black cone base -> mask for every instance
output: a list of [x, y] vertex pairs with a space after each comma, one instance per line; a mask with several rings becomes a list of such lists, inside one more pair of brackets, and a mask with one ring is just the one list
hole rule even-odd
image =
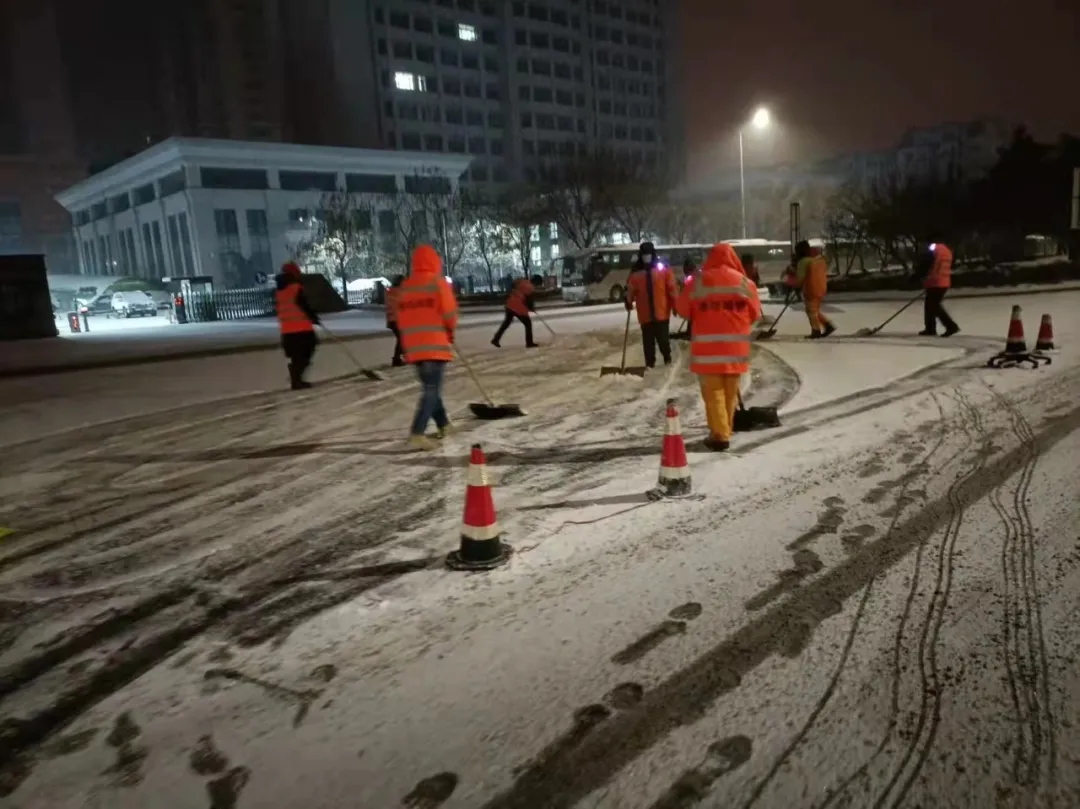
[[482, 554], [476, 552], [476, 548], [468, 548], [467, 543], [472, 544], [470, 540], [463, 540], [461, 549], [450, 553], [446, 559], [446, 565], [449, 569], [459, 571], [482, 571], [494, 569], [506, 563], [512, 554], [512, 547], [498, 539], [492, 542], [490, 551]]

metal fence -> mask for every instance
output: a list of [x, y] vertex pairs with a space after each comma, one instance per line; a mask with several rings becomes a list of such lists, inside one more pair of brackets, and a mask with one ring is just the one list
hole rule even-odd
[[369, 290], [349, 290], [348, 293], [347, 305], [352, 306], [357, 306], [367, 304], [371, 304], [376, 302], [376, 292], [373, 288]]
[[274, 312], [274, 289], [261, 287], [255, 288], [216, 291], [208, 293], [192, 293], [185, 302], [187, 322], [203, 322], [246, 319], [273, 316]]

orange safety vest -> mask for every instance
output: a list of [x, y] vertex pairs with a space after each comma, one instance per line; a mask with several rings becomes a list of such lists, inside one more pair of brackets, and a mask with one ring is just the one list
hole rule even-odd
[[281, 289], [275, 291], [275, 312], [279, 325], [280, 334], [290, 334], [310, 332], [314, 332], [314, 325], [297, 303], [297, 299], [303, 287], [300, 283], [292, 283]]
[[753, 324], [762, 316], [756, 287], [741, 269], [741, 264], [730, 245], [721, 244], [713, 248], [706, 260], [695, 283], [684, 288], [676, 307], [677, 312], [692, 322], [690, 371], [698, 375], [741, 374], [749, 371], [750, 335]]
[[939, 288], [948, 289], [951, 285], [951, 270], [953, 255], [950, 249], [945, 244], [935, 244], [933, 261], [930, 271], [924, 281], [924, 288]]
[[530, 314], [527, 303], [528, 299], [535, 294], [535, 288], [528, 279], [518, 279], [514, 283], [505, 303], [506, 309], [519, 316], [526, 317]]
[[385, 292], [385, 315], [387, 326], [397, 322], [400, 287], [388, 287]]
[[807, 299], [818, 300], [823, 299], [827, 291], [827, 265], [824, 258], [818, 255], [811, 255], [800, 260], [796, 276], [801, 279], [803, 296]]
[[443, 276], [441, 270], [441, 261], [434, 249], [427, 245], [422, 245], [413, 250], [410, 276], [398, 287], [397, 318], [405, 361], [410, 364], [425, 361], [449, 361], [453, 359], [451, 335], [457, 324], [458, 308], [452, 289]]
[[673, 274], [666, 268], [654, 266], [631, 271], [629, 275], [627, 301], [636, 306], [638, 321], [641, 325], [668, 320], [677, 293]]

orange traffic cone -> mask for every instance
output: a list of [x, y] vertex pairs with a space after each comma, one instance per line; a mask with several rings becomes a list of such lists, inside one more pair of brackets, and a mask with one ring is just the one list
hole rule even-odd
[[1027, 353], [1027, 349], [1022, 320], [1021, 309], [1020, 305], [1013, 305], [1008, 329], [1006, 345], [1004, 352], [1006, 354], [1016, 354]]
[[485, 457], [481, 446], [477, 444], [472, 446], [467, 476], [462, 530], [459, 549], [449, 554], [446, 560], [447, 566], [454, 570], [488, 570], [505, 563], [511, 552], [511, 548], [502, 542], [494, 508], [490, 482], [487, 474]]
[[651, 499], [659, 499], [665, 497], [682, 497], [691, 494], [691, 477], [686, 455], [679, 417], [675, 398], [667, 401], [665, 432], [662, 447], [658, 486], [648, 493]]
[[1055, 348], [1054, 343], [1052, 319], [1050, 314], [1043, 314], [1041, 320], [1040, 326], [1035, 347], [1035, 351], [1053, 351]]

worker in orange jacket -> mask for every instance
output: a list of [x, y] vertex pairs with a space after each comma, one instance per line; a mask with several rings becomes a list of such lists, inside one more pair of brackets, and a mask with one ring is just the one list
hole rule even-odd
[[440, 438], [444, 438], [452, 428], [441, 397], [441, 389], [446, 366], [453, 358], [452, 346], [458, 319], [458, 307], [453, 291], [442, 272], [442, 261], [430, 245], [421, 245], [412, 250], [409, 276], [400, 284], [397, 303], [397, 323], [401, 338], [405, 362], [415, 366], [421, 386], [421, 394], [408, 441], [413, 450], [431, 450], [437, 445], [424, 435], [429, 422], [434, 418]]
[[405, 279], [404, 275], [396, 275], [392, 281], [392, 285], [385, 290], [385, 314], [387, 327], [395, 336], [395, 345], [392, 360], [392, 366], [397, 367], [403, 366], [405, 363], [402, 357], [402, 345], [400, 331], [397, 323], [398, 311], [398, 302], [400, 294], [400, 288]]
[[746, 253], [741, 256], [740, 260], [744, 271], [748, 278], [754, 283], [756, 287], [760, 287], [760, 275], [756, 265], [755, 257], [750, 253]]
[[641, 328], [645, 363], [648, 368], [655, 368], [657, 346], [666, 365], [671, 363], [669, 320], [671, 311], [677, 296], [677, 292], [674, 277], [670, 270], [658, 262], [652, 242], [644, 242], [640, 245], [638, 258], [629, 276], [627, 294], [625, 304], [628, 312], [636, 306], [638, 321]]
[[951, 285], [951, 270], [953, 259], [952, 251], [942, 242], [939, 236], [935, 235], [930, 245], [931, 258], [928, 272], [923, 283], [925, 289], [924, 310], [924, 330], [918, 334], [922, 336], [935, 336], [937, 322], [939, 319], [944, 327], [943, 336], [949, 337], [959, 332], [960, 328], [944, 309], [942, 302]]
[[721, 243], [714, 246], [708, 254], [694, 283], [685, 287], [676, 302], [676, 312], [692, 321], [693, 333], [690, 343], [690, 371], [698, 376], [710, 434], [704, 443], [712, 451], [725, 451], [729, 448], [738, 400], [741, 375], [748, 372], [751, 343], [750, 335], [754, 324], [762, 316], [757, 288], [747, 277], [733, 248], [729, 244]]
[[295, 390], [310, 388], [311, 384], [304, 380], [304, 375], [312, 360], [318, 341], [314, 328], [320, 321], [304, 294], [301, 268], [292, 261], [283, 264], [281, 272], [276, 278], [276, 290], [274, 294], [275, 314], [278, 322], [283, 350], [289, 361], [288, 366], [291, 388]]
[[802, 240], [796, 246], [796, 255], [798, 259], [796, 274], [802, 293], [805, 309], [811, 328], [809, 339], [819, 339], [829, 336], [836, 331], [836, 327], [828, 317], [821, 313], [821, 305], [827, 291], [827, 264], [819, 249], [811, 247], [808, 241]]
[[502, 336], [515, 319], [519, 320], [525, 328], [526, 347], [531, 348], [538, 346], [534, 341], [530, 312], [535, 312], [535, 288], [528, 278], [521, 278], [514, 281], [510, 292], [505, 303], [505, 314], [504, 319], [491, 341], [492, 346], [499, 347]]

